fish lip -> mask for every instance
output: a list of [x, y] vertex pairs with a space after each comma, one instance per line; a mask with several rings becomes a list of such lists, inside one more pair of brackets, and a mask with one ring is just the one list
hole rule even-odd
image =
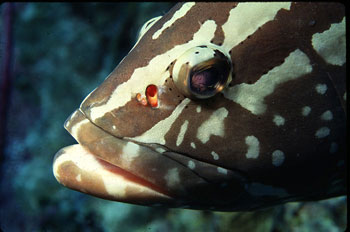
[[[119, 179], [119, 184], [127, 186], [131, 186], [130, 189], [141, 188], [143, 193], [150, 198], [158, 199], [154, 202], [166, 202], [170, 200], [173, 201], [171, 194], [148, 181], [138, 176], [133, 174], [122, 168], [100, 158], [87, 150], [79, 144], [74, 144], [61, 149], [55, 154], [53, 162], [53, 172], [55, 177], [58, 182], [72, 189], [106, 199], [120, 201], [128, 203], [137, 203], [147, 205], [151, 202], [152, 204], [153, 199], [148, 202], [143, 202], [142, 200], [138, 199], [132, 202], [120, 196], [117, 200], [114, 195], [107, 190], [104, 193], [96, 191], [96, 189], [87, 187], [82, 184], [77, 184], [77, 181], [80, 182], [84, 179], [90, 184], [95, 187], [96, 186], [101, 185], [101, 183], [92, 183], [94, 182], [89, 175], [96, 176], [100, 179], [99, 173], [108, 174], [108, 179], [110, 177]], [[80, 168], [81, 172], [74, 177], [68, 172], [64, 172], [70, 169], [72, 170], [74, 166]], [[103, 180], [104, 184], [108, 183], [108, 180]], [[131, 198], [135, 200], [135, 195]], [[90, 172], [87, 175], [86, 172]], [[96, 180], [97, 182], [101, 180]], [[106, 189], [108, 189], [106, 185]]]

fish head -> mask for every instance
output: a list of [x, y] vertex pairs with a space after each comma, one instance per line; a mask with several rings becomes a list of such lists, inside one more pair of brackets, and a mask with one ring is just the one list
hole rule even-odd
[[[65, 128], [77, 140], [78, 144], [63, 148], [56, 154], [53, 166], [55, 178], [67, 187], [102, 198], [141, 205], [223, 210], [250, 210], [299, 199], [311, 190], [309, 184], [317, 175], [326, 178], [328, 172], [322, 173], [308, 169], [313, 162], [309, 156], [299, 154], [314, 154], [316, 146], [330, 146], [323, 141], [318, 140], [315, 146], [304, 146], [310, 141], [314, 142], [314, 135], [302, 134], [298, 138], [296, 128], [305, 128], [308, 122], [303, 115], [301, 100], [309, 95], [309, 90], [301, 88], [305, 83], [313, 85], [313, 78], [304, 78], [315, 73], [309, 57], [295, 45], [279, 47], [277, 54], [282, 60], [270, 59], [274, 67], [267, 68], [259, 41], [249, 46], [227, 34], [230, 27], [237, 24], [230, 21], [231, 10], [240, 5], [228, 3], [226, 14], [217, 14], [218, 10], [204, 3], [196, 8], [194, 3], [177, 4], [168, 14], [148, 21], [141, 30], [138, 40], [129, 53], [99, 86], [87, 96], [80, 106], [65, 122]], [[267, 4], [268, 13], [257, 7], [262, 20], [273, 20], [279, 11], [286, 12], [290, 10], [290, 3]], [[253, 63], [257, 60], [262, 64], [258, 66], [252, 66], [253, 74], [244, 65], [251, 59]], [[264, 53], [269, 54], [283, 43], [276, 40], [277, 47], [271, 47]], [[209, 17], [197, 18], [204, 9], [208, 10]], [[292, 182], [293, 178], [303, 178], [306, 172], [310, 175], [297, 183]], [[319, 171], [326, 167], [329, 161], [321, 161]], [[300, 89], [299, 95], [289, 98], [295, 89]], [[249, 53], [252, 48], [256, 48], [258, 57]], [[260, 67], [267, 72], [254, 73]], [[342, 125], [333, 130], [344, 131]], [[343, 188], [339, 187], [333, 194], [338, 194]], [[337, 148], [337, 153], [342, 154], [342, 148]], [[258, 35], [260, 27], [254, 26]], [[271, 28], [267, 26], [267, 33], [271, 33]], [[320, 131], [320, 137], [328, 132]], [[301, 172], [293, 172], [297, 166]], [[341, 138], [336, 146], [343, 143]], [[324, 187], [323, 182], [318, 187]], [[334, 139], [339, 137], [337, 132]]]

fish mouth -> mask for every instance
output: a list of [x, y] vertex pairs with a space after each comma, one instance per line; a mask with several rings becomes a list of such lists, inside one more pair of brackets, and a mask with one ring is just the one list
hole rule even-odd
[[187, 199], [188, 191], [185, 186], [198, 186], [198, 184], [206, 184], [204, 180], [193, 173], [186, 167], [149, 147], [116, 137], [105, 131], [90, 121], [79, 108], [69, 117], [65, 123], [65, 127], [70, 134], [78, 141], [78, 144], [65, 147], [58, 151], [55, 156], [53, 164], [53, 173], [58, 182], [69, 188], [98, 197], [110, 200], [142, 205], [176, 207], [182, 207], [193, 200]]

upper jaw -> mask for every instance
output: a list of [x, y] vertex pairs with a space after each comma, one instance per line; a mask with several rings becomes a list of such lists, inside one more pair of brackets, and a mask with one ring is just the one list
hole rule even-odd
[[74, 145], [63, 148], [56, 154], [53, 165], [55, 178], [61, 183], [76, 190], [107, 199], [145, 205], [162, 204], [172, 207], [178, 207], [182, 205], [186, 205], [189, 200], [186, 186], [193, 186], [199, 184], [205, 184], [204, 180], [196, 175], [186, 167], [148, 147], [140, 145], [131, 141], [127, 141], [116, 137], [106, 132], [91, 122], [79, 108], [69, 117], [65, 123], [65, 127], [78, 142], [79, 144]]

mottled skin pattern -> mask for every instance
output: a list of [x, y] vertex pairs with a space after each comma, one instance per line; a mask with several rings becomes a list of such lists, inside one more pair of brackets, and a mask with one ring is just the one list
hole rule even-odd
[[[313, 35], [329, 30], [332, 24], [341, 24], [345, 14], [343, 5], [335, 3], [292, 3], [289, 9], [279, 9], [272, 19], [258, 27], [238, 44], [225, 45], [225, 32], [222, 26], [228, 21], [231, 10], [240, 5], [236, 3], [197, 3], [168, 27], [155, 39], [151, 37], [182, 8], [182, 4], [178, 4], [151, 27], [125, 58], [101, 85], [86, 98], [77, 112], [66, 123], [66, 128], [85, 149], [95, 156], [121, 168], [146, 181], [150, 188], [170, 198], [153, 198], [125, 191], [126, 197], [121, 199], [110, 195], [100, 181], [95, 181], [99, 187], [87, 187], [83, 179], [71, 181], [82, 171], [73, 163], [61, 162], [55, 169], [56, 178], [68, 187], [108, 199], [147, 205], [161, 203], [170, 207], [223, 210], [250, 210], [296, 200], [316, 200], [346, 194], [346, 104], [345, 61], [338, 65], [332, 64], [316, 51], [313, 42]], [[125, 102], [97, 117], [93, 116], [94, 107], [106, 106], [112, 95], [122, 92], [118, 88], [132, 79], [136, 69], [140, 68], [154, 65], [151, 60], [177, 46], [181, 46], [194, 40], [194, 34], [207, 24], [211, 19], [216, 25], [214, 37], [203, 43], [221, 46], [229, 53], [233, 65], [232, 80], [221, 93], [204, 100], [189, 99], [177, 89], [172, 79], [172, 71], [176, 58], [163, 59], [157, 67], [164, 67], [161, 72], [144, 71], [144, 79], [152, 78], [156, 80], [167, 75], [158, 87], [162, 89], [159, 98], [160, 107], [155, 109], [140, 104], [135, 97], [138, 91], [130, 90], [130, 98], [121, 95]], [[239, 84], [253, 85], [276, 72], [281, 72], [278, 68], [284, 64], [290, 64], [288, 58], [294, 55], [307, 58], [307, 71], [292, 79], [278, 83], [272, 88], [272, 92], [263, 96], [264, 110], [254, 112], [248, 107], [249, 103], [232, 100], [229, 96]], [[127, 163], [124, 156], [128, 140], [132, 142], [133, 156]], [[164, 133], [159, 129], [154, 129], [159, 122], [172, 117], [178, 111], [172, 121], [159, 127], [164, 129]], [[200, 128], [208, 119], [211, 124], [202, 132], [209, 135], [199, 135]], [[153, 130], [160, 136], [148, 140], [144, 135]], [[259, 93], [253, 87], [246, 97]], [[148, 85], [139, 84], [144, 91]], [[56, 157], [66, 153], [63, 149]], [[203, 44], [194, 42], [195, 47]], [[284, 73], [294, 72], [293, 68]], [[85, 120], [85, 124], [77, 125]]]

